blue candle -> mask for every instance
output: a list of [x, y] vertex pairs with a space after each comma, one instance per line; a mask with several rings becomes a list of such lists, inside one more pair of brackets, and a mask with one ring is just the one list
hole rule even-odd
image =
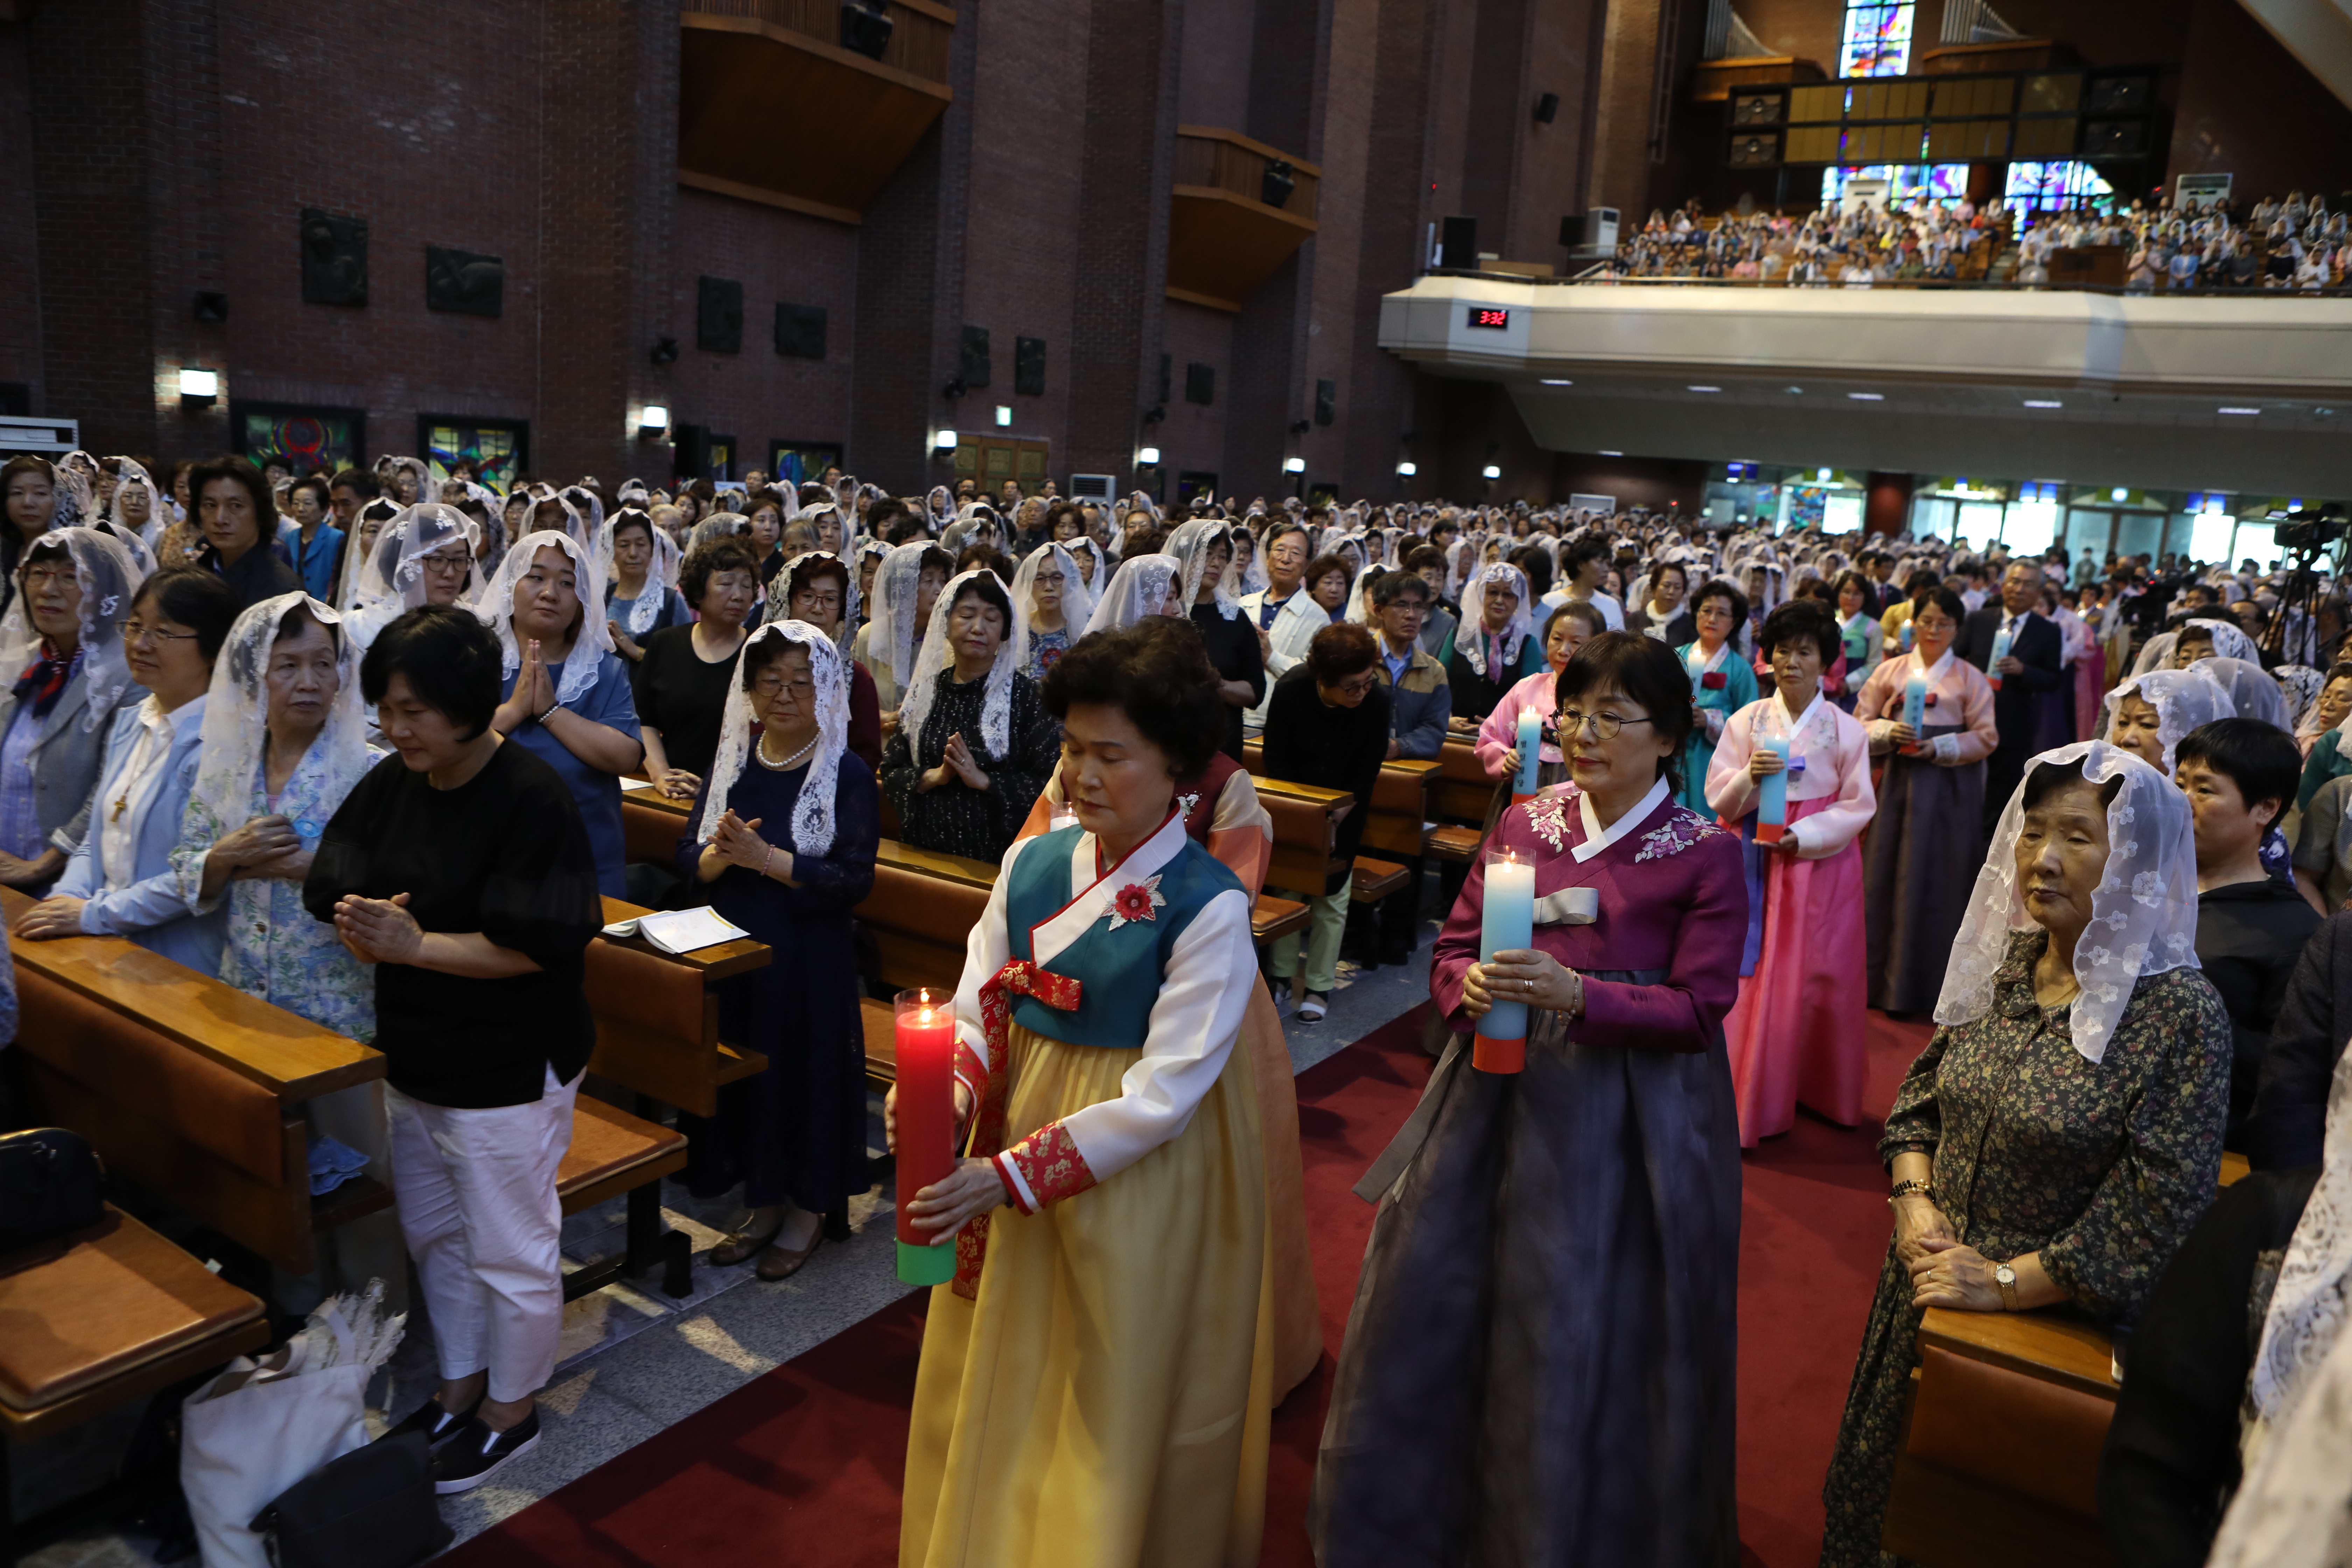
[[[1924, 674], [1915, 670], [1909, 677], [1906, 684], [1902, 722], [1911, 728], [1916, 738], [1924, 728], [1927, 683]], [[1904, 748], [1906, 752], [1916, 750], [1919, 743], [1916, 741]]]
[[2012, 640], [2011, 633], [2006, 628], [1996, 632], [1988, 669], [1988, 682], [1993, 689], [1999, 690], [2002, 684], [2002, 675], [1998, 667], [2000, 661], [2009, 657]]
[[[1533, 940], [1534, 867], [1508, 851], [1487, 851], [1481, 912], [1480, 963], [1489, 963], [1499, 951], [1529, 949]], [[1473, 1066], [1482, 1071], [1514, 1074], [1524, 1069], [1527, 1008], [1524, 1002], [1498, 1000], [1475, 1027]]]
[[1520, 763], [1513, 783], [1514, 803], [1532, 797], [1538, 792], [1541, 733], [1541, 720], [1533, 710], [1522, 710], [1517, 721], [1517, 750]]
[[1787, 818], [1787, 789], [1789, 774], [1785, 767], [1790, 753], [1790, 740], [1783, 736], [1760, 737], [1757, 743], [1759, 750], [1773, 752], [1784, 763], [1784, 770], [1767, 775], [1761, 782], [1759, 792], [1758, 839], [1762, 842], [1776, 842], [1784, 836]]

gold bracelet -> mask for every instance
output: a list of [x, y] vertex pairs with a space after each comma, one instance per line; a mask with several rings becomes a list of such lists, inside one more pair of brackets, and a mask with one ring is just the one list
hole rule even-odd
[[1887, 1200], [1890, 1205], [1902, 1197], [1912, 1195], [1918, 1195], [1927, 1198], [1932, 1204], [1935, 1200], [1931, 1183], [1925, 1179], [1913, 1178], [1898, 1182], [1891, 1189]]

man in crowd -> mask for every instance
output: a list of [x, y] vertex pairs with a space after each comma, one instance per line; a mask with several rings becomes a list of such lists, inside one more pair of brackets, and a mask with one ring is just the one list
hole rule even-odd
[[1984, 829], [1988, 837], [2021, 781], [2026, 762], [2051, 743], [2048, 711], [2066, 681], [2062, 667], [2063, 641], [2057, 626], [2038, 613], [2043, 572], [2036, 562], [2020, 561], [2011, 564], [2000, 578], [1999, 600], [1971, 613], [1964, 624], [1958, 647], [1960, 656], [1996, 681], [1995, 721], [2000, 739], [1988, 763], [1984, 804]]

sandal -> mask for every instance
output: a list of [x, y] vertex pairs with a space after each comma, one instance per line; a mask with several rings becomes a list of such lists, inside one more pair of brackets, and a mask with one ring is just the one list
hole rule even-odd
[[784, 1217], [780, 1215], [774, 1226], [763, 1235], [754, 1237], [747, 1233], [750, 1217], [747, 1214], [745, 1227], [740, 1227], [713, 1247], [709, 1255], [709, 1260], [713, 1266], [728, 1267], [741, 1263], [766, 1249], [782, 1232]]

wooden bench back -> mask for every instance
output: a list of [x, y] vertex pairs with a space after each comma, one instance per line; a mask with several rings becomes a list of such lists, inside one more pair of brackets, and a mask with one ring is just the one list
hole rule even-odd
[[1438, 768], [1428, 784], [1428, 810], [1433, 819], [1482, 826], [1496, 786], [1478, 761], [1474, 747], [1470, 742], [1450, 739], [1444, 743]]
[[894, 991], [929, 985], [952, 992], [962, 975], [969, 931], [979, 923], [988, 900], [988, 889], [884, 859], [877, 862], [873, 890], [856, 913], [874, 937], [880, 958], [879, 978]]

